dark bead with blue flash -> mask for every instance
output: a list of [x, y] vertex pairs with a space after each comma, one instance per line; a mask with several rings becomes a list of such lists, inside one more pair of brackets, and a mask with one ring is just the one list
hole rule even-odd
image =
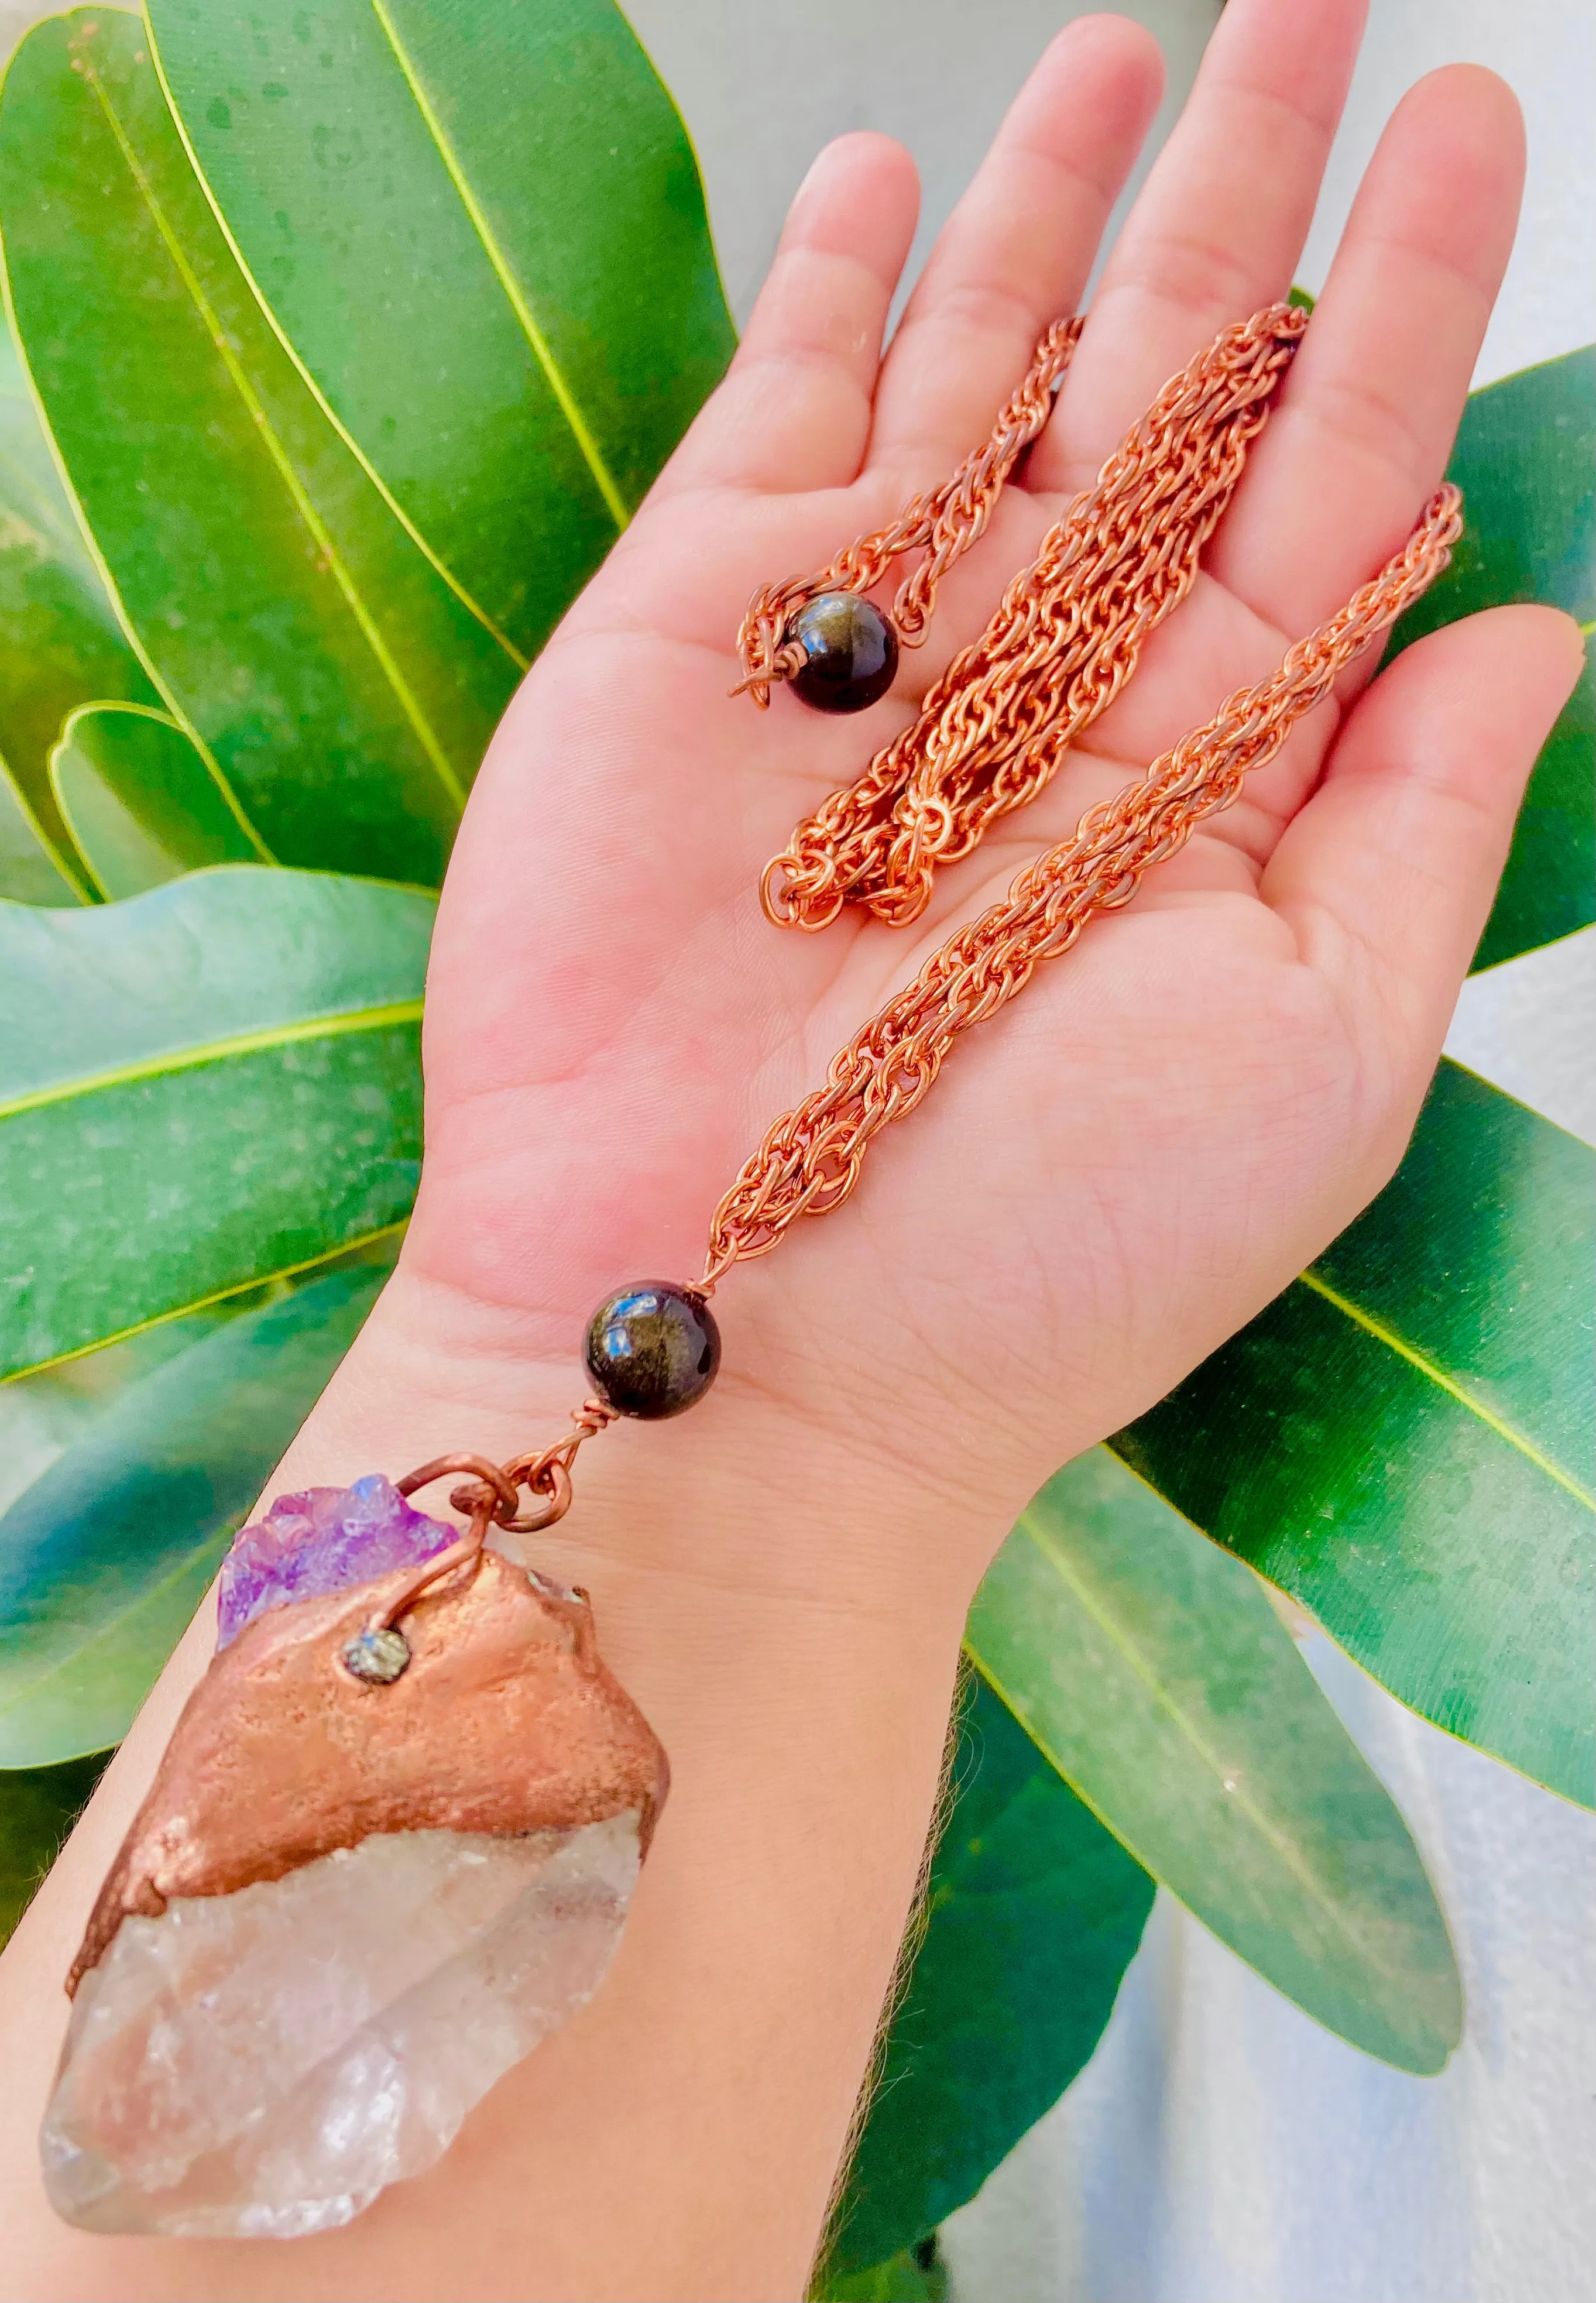
[[601, 1397], [622, 1416], [654, 1421], [674, 1415], [694, 1404], [712, 1384], [721, 1360], [719, 1330], [705, 1298], [698, 1292], [653, 1280], [629, 1286], [600, 1306], [589, 1323], [584, 1348], [585, 1364]]
[[789, 679], [793, 691], [806, 704], [829, 713], [851, 713], [866, 708], [887, 692], [894, 678], [899, 658], [898, 637], [885, 616], [869, 600], [846, 591], [823, 594], [806, 604], [792, 621], [789, 636], [805, 650], [805, 662]]

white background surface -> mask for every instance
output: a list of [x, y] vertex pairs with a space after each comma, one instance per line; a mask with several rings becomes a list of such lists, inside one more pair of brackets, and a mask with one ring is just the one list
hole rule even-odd
[[[958, 2303], [1584, 2303], [1596, 2295], [1596, 2184], [1592, 2176], [1596, 1827], [1587, 1817], [1411, 1716], [1317, 1637], [1305, 1651], [1417, 1835], [1453, 1925], [1469, 2004], [1467, 2037], [1444, 2076], [1430, 2082], [1388, 2071], [1317, 2029], [1162, 1894], [1103, 2043], [1087, 2072], [942, 2235]], [[629, 0], [629, 12], [681, 105], [699, 150], [729, 292], [746, 315], [792, 192], [824, 138], [858, 125], [889, 130], [911, 147], [926, 186], [916, 263], [1030, 63], [1056, 26], [1084, 9], [1029, 0], [808, 0], [801, 11], [762, 0]], [[1588, 0], [1373, 0], [1369, 36], [1299, 279], [1319, 289], [1361, 168], [1397, 98], [1423, 72], [1457, 58], [1491, 63], [1515, 85], [1528, 117], [1530, 160], [1524, 225], [1475, 379], [1482, 384], [1596, 338], [1596, 135], [1592, 131], [1596, 15]], [[1471, 982], [1448, 1044], [1452, 1054], [1588, 1140], [1596, 1137], [1596, 939], [1591, 931]], [[1164, 41], [1173, 97], [1184, 92], [1217, 9], [1211, 0], [1144, 0], [1130, 9]]]

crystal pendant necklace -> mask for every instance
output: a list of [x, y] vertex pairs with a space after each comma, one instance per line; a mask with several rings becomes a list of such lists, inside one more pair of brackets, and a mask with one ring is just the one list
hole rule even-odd
[[[593, 1995], [610, 1963], [669, 1784], [664, 1750], [599, 1656], [588, 1597], [523, 1563], [518, 1543], [565, 1514], [577, 1451], [619, 1417], [671, 1417], [704, 1395], [721, 1357], [709, 1297], [725, 1273], [849, 1196], [873, 1136], [925, 1097], [958, 1036], [994, 1014], [1218, 809], [1446, 564], [1460, 526], [1458, 492], [1442, 487], [1404, 549], [1341, 610], [1018, 875], [1007, 896], [957, 931], [832, 1060], [824, 1084], [775, 1122], [716, 1207], [698, 1285], [636, 1282], [595, 1312], [584, 1346], [593, 1392], [557, 1441], [500, 1465], [469, 1454], [280, 1498], [237, 1539], [220, 1576], [218, 1643], [101, 1892], [68, 1980], [73, 2012], [40, 2143], [49, 2198], [66, 2220], [97, 2231], [291, 2237], [348, 2222], [391, 2182], [432, 2165], [486, 2088]], [[938, 869], [971, 853], [994, 821], [1033, 798], [1134, 671], [1144, 640], [1186, 595], [1306, 322], [1280, 304], [1224, 333], [1172, 382], [1009, 586], [985, 630], [933, 685], [916, 720], [798, 827], [760, 884], [772, 923], [815, 932], [852, 903], [894, 924], [920, 915]], [[978, 538], [1020, 455], [1044, 426], [1081, 329], [1055, 325], [989, 438], [947, 482], [818, 572], [759, 591], [739, 633], [744, 688], [764, 707], [778, 682], [822, 712], [862, 711], [888, 690], [902, 648], [923, 642], [941, 577]], [[446, 1478], [464, 1530], [410, 1500]], [[870, 598], [899, 559], [915, 558], [889, 609]]]

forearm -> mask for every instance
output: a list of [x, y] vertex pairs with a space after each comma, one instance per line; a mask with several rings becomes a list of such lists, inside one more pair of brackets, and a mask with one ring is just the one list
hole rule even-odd
[[[438, 2168], [387, 2193], [352, 2226], [313, 2240], [266, 2245], [93, 2238], [55, 2222], [38, 2180], [35, 2135], [68, 2010], [60, 1982], [90, 1902], [213, 1640], [208, 1607], [163, 1680], [0, 1966], [0, 2021], [8, 2046], [3, 2172], [10, 2291], [25, 2298], [344, 2297], [790, 2297], [801, 2293], [913, 1894], [937, 1785], [965, 1597], [955, 1578], [937, 1578], [938, 1514], [957, 1508], [883, 1463], [832, 1460], [824, 1444], [731, 1384], [678, 1427], [619, 1430], [587, 1452], [578, 1505], [537, 1556], [592, 1590], [603, 1654], [654, 1724], [672, 1759], [672, 1791], [614, 1970], [592, 2005], [493, 2091]], [[488, 1354], [463, 1362], [390, 1307], [380, 1311], [272, 1484], [274, 1490], [409, 1466], [448, 1447], [506, 1456], [557, 1425], [574, 1395], [571, 1374]], [[829, 1567], [816, 1590], [817, 1529]]]

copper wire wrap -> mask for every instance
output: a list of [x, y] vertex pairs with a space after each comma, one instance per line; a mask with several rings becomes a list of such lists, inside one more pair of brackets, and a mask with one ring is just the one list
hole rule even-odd
[[[458, 1544], [425, 1563], [413, 1584], [388, 1611], [390, 1618], [410, 1605], [426, 1586], [481, 1551], [490, 1523], [511, 1532], [537, 1532], [557, 1523], [569, 1509], [572, 1496], [571, 1468], [579, 1447], [619, 1419], [618, 1410], [591, 1396], [571, 1413], [572, 1431], [547, 1447], [516, 1456], [502, 1467], [474, 1455], [450, 1455], [434, 1459], [394, 1482], [400, 1493], [407, 1497], [435, 1480], [452, 1474], [469, 1473], [469, 1480], [451, 1492], [451, 1506], [469, 1515], [469, 1524]], [[524, 1488], [532, 1499], [529, 1509], [521, 1512], [519, 1495]]]
[[790, 676], [802, 659], [786, 640], [792, 619], [808, 601], [832, 590], [867, 593], [882, 581], [896, 559], [916, 550], [925, 554], [900, 586], [888, 616], [902, 647], [922, 645], [942, 577], [984, 532], [991, 512], [1018, 458], [1044, 427], [1080, 334], [1083, 322], [1073, 318], [1055, 323], [1043, 336], [1026, 379], [999, 417], [989, 437], [942, 487], [914, 498], [891, 525], [856, 540], [819, 573], [765, 586], [753, 596], [739, 630], [738, 645], [743, 677], [730, 693], [748, 692], [760, 708], [768, 707], [771, 685]]

